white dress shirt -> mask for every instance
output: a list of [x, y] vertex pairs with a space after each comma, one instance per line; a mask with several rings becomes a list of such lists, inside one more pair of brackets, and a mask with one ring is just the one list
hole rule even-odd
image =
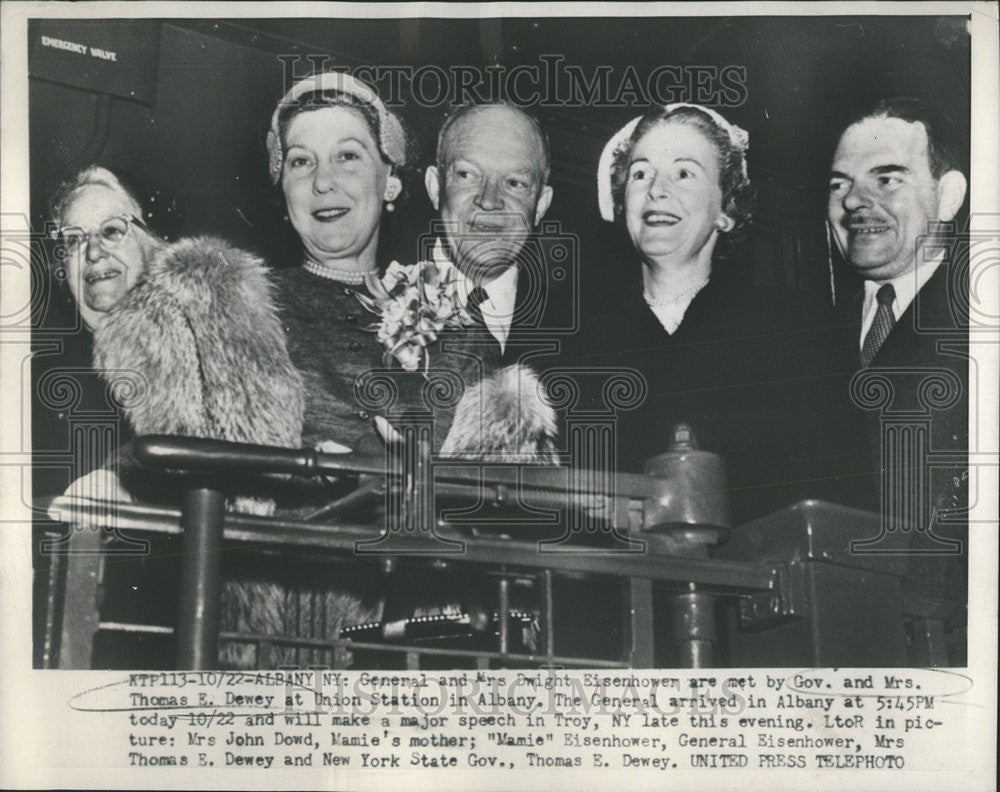
[[888, 282], [894, 286], [895, 298], [892, 305], [894, 320], [898, 321], [908, 308], [917, 293], [931, 277], [943, 261], [943, 253], [914, 270], [903, 274], [892, 280], [880, 282], [865, 280], [861, 331], [859, 339], [859, 348], [863, 347], [865, 339], [872, 325], [878, 307], [876, 296], [880, 288]]
[[[488, 297], [480, 306], [483, 321], [487, 329], [500, 345], [502, 352], [505, 348], [515, 308], [518, 273], [518, 267], [512, 264], [497, 277], [482, 285]], [[433, 250], [433, 259], [444, 279], [454, 278], [456, 282], [456, 293], [463, 308], [467, 303], [469, 293], [476, 287], [475, 283], [461, 272], [446, 255], [440, 240], [437, 240]]]

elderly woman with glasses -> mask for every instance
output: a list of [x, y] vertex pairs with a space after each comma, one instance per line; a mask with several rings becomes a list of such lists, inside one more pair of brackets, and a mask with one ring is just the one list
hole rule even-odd
[[64, 185], [53, 199], [51, 214], [58, 227], [54, 235], [62, 244], [67, 282], [84, 322], [93, 330], [99, 325], [104, 315], [132, 289], [146, 270], [155, 253], [163, 247], [163, 242], [150, 232], [141, 219], [142, 211], [135, 197], [110, 170], [93, 165], [78, 174]]
[[[52, 202], [54, 232], [70, 289], [87, 327], [93, 331], [93, 367], [109, 382], [112, 401], [121, 408], [134, 435], [160, 433], [293, 447], [301, 445], [302, 381], [287, 352], [267, 269], [260, 259], [215, 237], [186, 238], [169, 244], [155, 236], [144, 223], [138, 200], [110, 170], [93, 166], [76, 175], [59, 190]], [[272, 574], [272, 558], [226, 557], [229, 568], [223, 594], [223, 628], [266, 633], [283, 616], [275, 611], [287, 596], [287, 587]], [[161, 502], [175, 501], [185, 486], [183, 479], [152, 474], [134, 464], [126, 444], [102, 468], [73, 483], [67, 495]], [[266, 514], [274, 510], [273, 498], [280, 483], [243, 480], [229, 482], [232, 510]], [[228, 667], [270, 663], [245, 647], [228, 647], [219, 660]]]
[[124, 410], [137, 435], [157, 432], [293, 446], [299, 445], [301, 428], [301, 380], [289, 359], [263, 261], [214, 237], [188, 238], [169, 244], [155, 236], [144, 223], [138, 200], [110, 170], [94, 165], [74, 176], [57, 192], [51, 204], [59, 257], [64, 263], [68, 284], [85, 323], [94, 333], [94, 366], [116, 387], [125, 388]]

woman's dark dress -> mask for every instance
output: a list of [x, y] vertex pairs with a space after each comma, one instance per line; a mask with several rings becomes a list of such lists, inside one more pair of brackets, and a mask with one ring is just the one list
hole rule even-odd
[[[452, 399], [436, 399], [426, 394], [429, 381], [422, 372], [404, 372], [394, 360], [389, 367], [382, 361], [383, 348], [370, 326], [379, 319], [357, 299], [357, 293], [368, 294], [365, 285], [349, 285], [316, 275], [299, 266], [274, 272], [275, 294], [291, 360], [303, 376], [305, 387], [304, 445], [311, 446], [331, 439], [363, 454], [379, 456], [386, 451], [374, 428], [374, 415], [384, 415], [398, 427], [403, 413], [434, 415], [434, 446], [439, 448], [450, 427], [454, 404], [462, 392], [459, 388]], [[357, 563], [357, 558], [339, 567], [334, 578], [326, 577], [328, 636], [343, 626], [378, 620], [384, 614], [380, 601], [385, 595], [390, 610], [403, 609], [408, 616], [418, 605], [426, 608], [452, 601], [454, 584], [447, 576], [418, 573], [413, 579], [399, 573], [384, 578], [371, 563]], [[437, 343], [432, 347], [430, 383], [440, 371], [457, 374], [467, 383], [474, 380], [474, 360], [460, 352], [448, 353]], [[332, 499], [333, 494], [316, 485], [298, 487], [294, 497], [278, 505], [284, 513], [299, 517]], [[360, 513], [352, 513], [353, 521], [377, 524], [389, 518], [379, 510], [381, 500]], [[449, 343], [454, 344], [462, 337], [451, 333]], [[339, 484], [350, 488], [350, 482], [344, 480]]]
[[[477, 382], [481, 374], [477, 361], [463, 346], [464, 334], [449, 331], [444, 336], [451, 351], [444, 351], [440, 342], [430, 349], [430, 373], [403, 371], [395, 360], [389, 367], [382, 362], [383, 348], [370, 328], [379, 318], [365, 308], [355, 295], [368, 293], [364, 285], [353, 286], [318, 276], [299, 266], [274, 272], [276, 298], [291, 360], [303, 376], [306, 390], [303, 442], [308, 447], [325, 440], [333, 440], [357, 450], [378, 454], [385, 452], [373, 429], [374, 414], [383, 414], [391, 419], [405, 412], [433, 412], [434, 422], [434, 446], [439, 449], [448, 431], [461, 388], [454, 391], [451, 398], [436, 398], [430, 393], [436, 377], [446, 374], [457, 375], [464, 386]], [[394, 394], [386, 400], [386, 386]]]
[[756, 289], [741, 277], [716, 275], [691, 302], [677, 331], [669, 335], [645, 302], [638, 277], [627, 286], [621, 299], [594, 306], [584, 314], [592, 332], [585, 335], [576, 362], [591, 366], [630, 367], [641, 373], [648, 385], [648, 396], [636, 409], [619, 412], [617, 426], [618, 470], [641, 473], [644, 461], [669, 449], [673, 425], [683, 421], [693, 426], [701, 448], [721, 454], [726, 462], [734, 524], [739, 525], [803, 498], [818, 498], [856, 505], [868, 505], [861, 428], [848, 410], [849, 364], [839, 359], [838, 335], [821, 302], [812, 303], [803, 295]]
[[303, 375], [305, 386], [305, 416], [303, 430], [303, 443], [310, 447], [323, 440], [333, 440], [353, 448], [372, 437], [372, 418], [368, 406], [355, 393], [355, 382], [362, 373], [381, 367], [381, 351], [373, 333], [365, 329], [374, 318], [362, 305], [355, 295], [364, 286], [352, 286], [315, 275], [299, 266], [274, 272], [276, 298], [290, 356], [293, 363]]

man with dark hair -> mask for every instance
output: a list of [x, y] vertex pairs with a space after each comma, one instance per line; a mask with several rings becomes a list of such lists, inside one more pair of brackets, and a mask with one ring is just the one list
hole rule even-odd
[[[835, 154], [830, 181], [829, 218], [839, 244], [850, 266], [865, 278], [867, 284], [863, 328], [871, 324], [875, 292], [888, 283], [909, 280], [919, 290], [937, 270], [942, 258], [921, 254], [933, 222], [953, 220], [963, 203], [967, 184], [949, 147], [935, 136], [936, 126], [915, 100], [901, 99], [880, 102], [873, 111], [848, 126], [842, 135]], [[915, 293], [905, 284], [903, 297], [897, 297], [895, 308], [898, 321]], [[858, 342], [864, 347], [864, 332]]]
[[867, 119], [884, 118], [894, 118], [910, 123], [918, 123], [923, 125], [927, 138], [927, 153], [931, 174], [937, 180], [949, 171], [960, 170], [960, 163], [953, 147], [947, 120], [918, 99], [907, 97], [895, 97], [878, 101], [870, 110], [855, 117], [846, 127], [850, 127]]
[[848, 126], [840, 137], [831, 168], [828, 216], [835, 239], [849, 266], [864, 278], [863, 290], [843, 308], [859, 370], [853, 382], [852, 398], [864, 410], [875, 470], [881, 472], [882, 516], [906, 530], [915, 529], [919, 532], [911, 550], [923, 554], [957, 555], [963, 550], [961, 522], [967, 484], [969, 367], [968, 352], [968, 272], [952, 263], [962, 259], [956, 252], [954, 226], [949, 226], [963, 205], [967, 182], [934, 116], [915, 99], [884, 100]]

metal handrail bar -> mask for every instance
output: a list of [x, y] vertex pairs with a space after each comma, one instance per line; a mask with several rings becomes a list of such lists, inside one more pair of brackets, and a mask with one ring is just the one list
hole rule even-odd
[[[466, 536], [456, 533], [443, 536], [424, 533], [396, 533], [358, 524], [326, 524], [226, 512], [224, 520], [224, 540], [262, 547], [287, 546], [346, 552], [373, 559], [383, 556], [404, 557], [410, 555], [476, 563], [499, 564], [532, 569], [549, 569], [570, 574], [586, 573], [612, 576], [635, 577], [697, 585], [701, 591], [733, 595], [750, 594], [777, 589], [780, 566], [638, 552], [622, 552], [600, 547], [560, 546], [557, 550], [543, 549], [535, 542], [485, 536]], [[106, 518], [109, 508], [115, 509], [118, 531], [134, 531], [176, 535], [181, 533], [178, 510], [94, 499], [60, 496], [38, 500], [39, 509], [58, 512], [63, 522], [92, 523], [95, 517]], [[359, 549], [358, 542], [369, 544], [380, 536], [388, 538], [384, 552]]]

